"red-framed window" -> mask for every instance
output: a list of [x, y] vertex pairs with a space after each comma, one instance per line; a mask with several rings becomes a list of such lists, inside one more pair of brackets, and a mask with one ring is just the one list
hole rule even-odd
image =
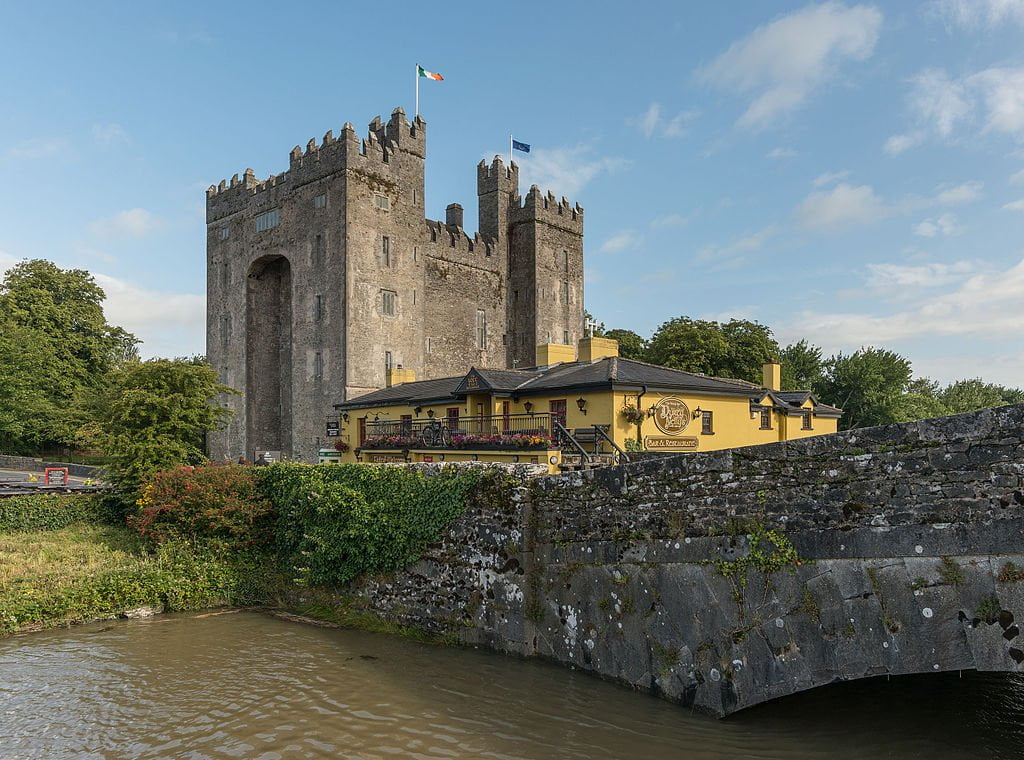
[[567, 401], [566, 399], [560, 399], [558, 400], [551, 400], [549, 403], [549, 412], [553, 415], [553, 419], [557, 420], [563, 427], [566, 425]]

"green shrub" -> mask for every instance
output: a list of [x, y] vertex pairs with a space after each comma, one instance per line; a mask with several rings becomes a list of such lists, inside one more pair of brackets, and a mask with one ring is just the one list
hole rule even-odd
[[84, 522], [101, 522], [104, 515], [103, 507], [99, 497], [91, 495], [57, 494], [34, 494], [0, 499], [0, 533], [8, 533], [59, 529], [75, 523]]
[[266, 546], [273, 537], [273, 518], [271, 505], [261, 494], [254, 469], [235, 465], [208, 465], [200, 467], [180, 467], [155, 473], [145, 485], [138, 503], [138, 512], [128, 518], [129, 525], [143, 535], [159, 544], [175, 541], [202, 542], [218, 549], [231, 551]]
[[468, 491], [481, 479], [479, 473], [448, 468], [433, 476], [403, 468], [360, 465], [302, 465], [291, 463], [280, 463], [258, 470], [262, 488], [277, 512], [276, 545], [285, 564], [299, 583], [307, 585], [340, 585], [368, 572], [394, 571], [419, 558], [427, 546], [439, 538], [443, 530], [461, 514]]

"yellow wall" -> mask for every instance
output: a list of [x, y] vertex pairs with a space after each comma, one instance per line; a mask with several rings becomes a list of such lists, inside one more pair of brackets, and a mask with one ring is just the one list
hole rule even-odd
[[[637, 438], [637, 426], [628, 422], [620, 412], [627, 402], [636, 405], [638, 392], [605, 391], [567, 392], [525, 397], [515, 400], [480, 393], [469, 395], [465, 401], [423, 405], [418, 416], [411, 405], [392, 405], [348, 411], [349, 421], [341, 420], [341, 439], [349, 443], [350, 450], [341, 457], [343, 462], [356, 462], [354, 450], [358, 445], [358, 418], [365, 417], [372, 421], [377, 414], [381, 420], [399, 420], [402, 415], [412, 415], [413, 419], [426, 420], [428, 410], [433, 409], [436, 419], [445, 419], [448, 408], [458, 406], [462, 417], [478, 415], [478, 404], [482, 404], [484, 415], [501, 415], [503, 401], [509, 401], [510, 414], [526, 414], [525, 403], [530, 401], [533, 413], [548, 413], [550, 400], [566, 399], [566, 425], [569, 429], [611, 424], [609, 434], [621, 448], [627, 449], [626, 440]], [[751, 415], [749, 398], [708, 395], [696, 393], [651, 391], [639, 398], [641, 409], [648, 410], [663, 398], [674, 397], [684, 402], [690, 410], [691, 420], [685, 429], [675, 438], [696, 439], [695, 447], [677, 446], [655, 449], [666, 451], [707, 451], [802, 438], [836, 432], [838, 420], [812, 416], [812, 430], [802, 430], [802, 416], [771, 411], [772, 428], [764, 430], [760, 428], [760, 413]], [[491, 451], [446, 450], [428, 453], [436, 463], [443, 452], [446, 461], [466, 461], [475, 453], [483, 461], [510, 461], [517, 454], [522, 462], [528, 462], [534, 456], [554, 470], [548, 459], [559, 452], [528, 451], [507, 453]], [[657, 428], [654, 418], [646, 417], [641, 426], [641, 442], [648, 437], [671, 438]], [[692, 413], [697, 409], [713, 412], [713, 434], [702, 434], [701, 419], [692, 420]], [[578, 409], [578, 398], [586, 399], [585, 414]], [[422, 453], [414, 452], [414, 461], [422, 461]], [[812, 405], [809, 399], [803, 407], [810, 409]], [[761, 401], [770, 405], [771, 399], [766, 397]]]

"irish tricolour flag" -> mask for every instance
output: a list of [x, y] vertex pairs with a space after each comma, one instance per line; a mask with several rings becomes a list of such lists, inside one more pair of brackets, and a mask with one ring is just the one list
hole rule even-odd
[[437, 81], [443, 81], [443, 76], [437, 73], [434, 73], [426, 70], [421, 66], [417, 65], [418, 76], [426, 78]]

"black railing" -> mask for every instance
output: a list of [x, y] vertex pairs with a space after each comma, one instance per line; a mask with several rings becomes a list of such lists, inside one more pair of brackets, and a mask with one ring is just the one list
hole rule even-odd
[[565, 438], [559, 431], [560, 425], [555, 424], [560, 416], [547, 413], [523, 414], [423, 418], [407, 419], [367, 420], [365, 437], [359, 446], [364, 449], [415, 449], [419, 448], [472, 449], [526, 449], [559, 448]]

